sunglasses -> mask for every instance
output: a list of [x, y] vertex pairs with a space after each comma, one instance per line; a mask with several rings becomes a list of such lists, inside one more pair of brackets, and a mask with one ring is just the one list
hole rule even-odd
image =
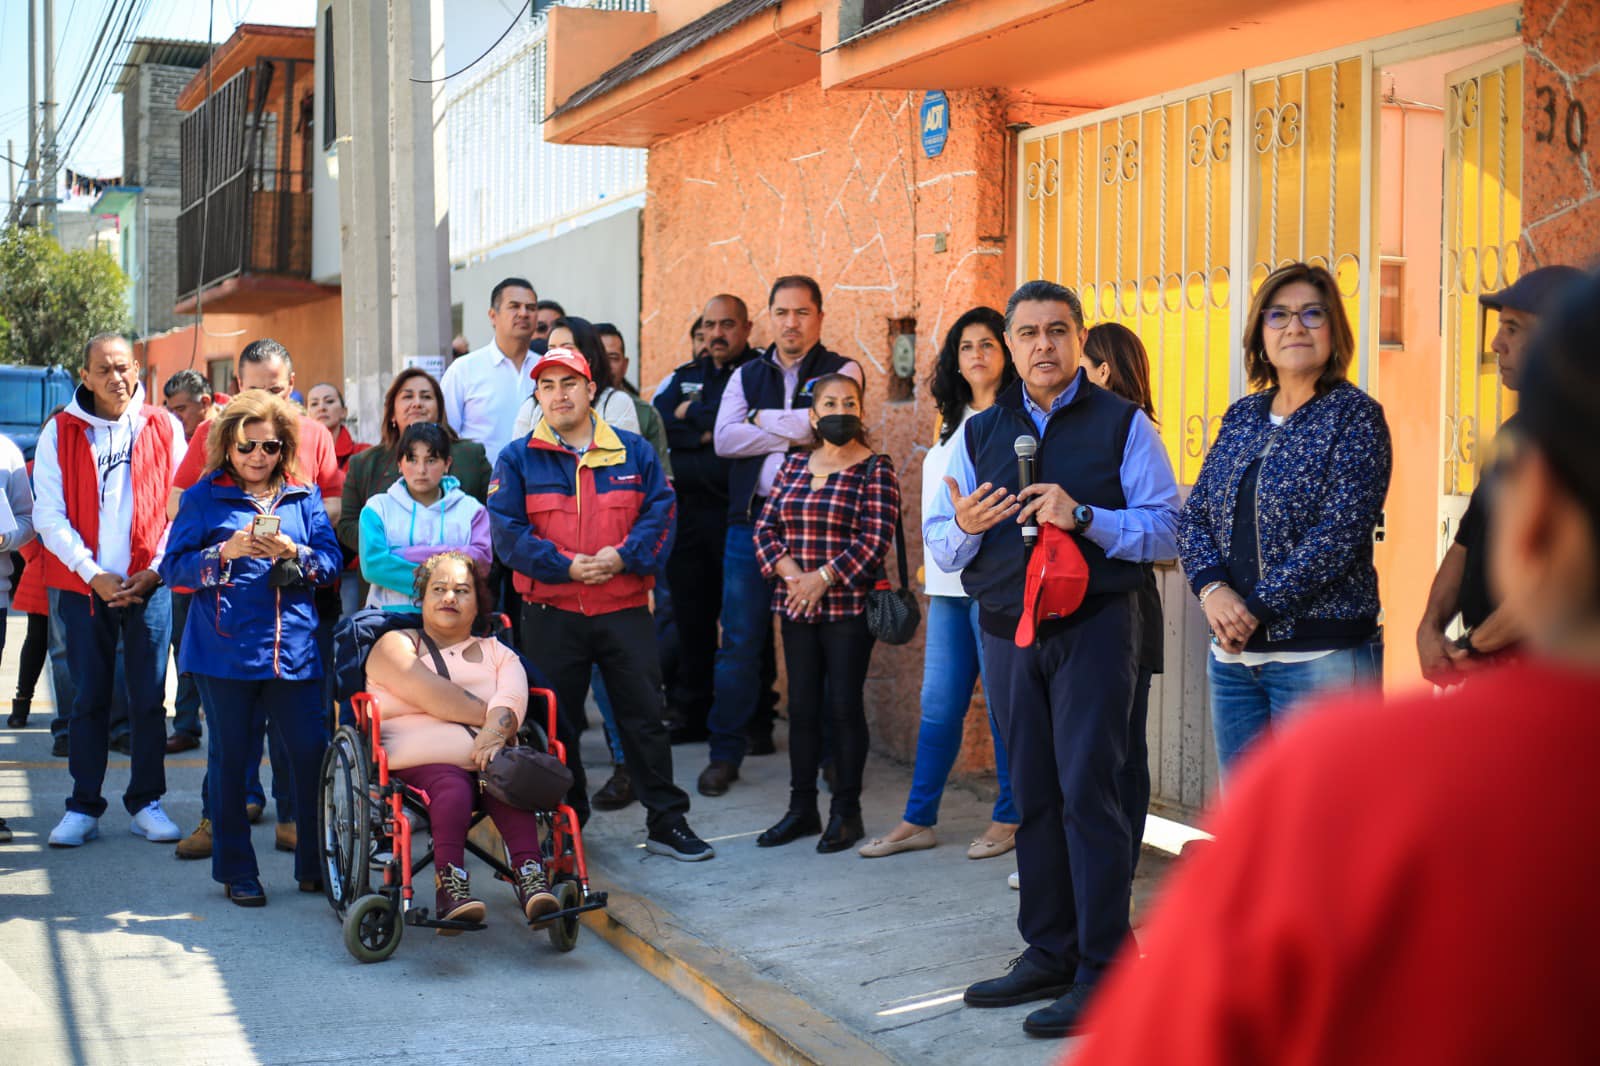
[[1286, 328], [1294, 317], [1298, 316], [1303, 326], [1308, 330], [1315, 330], [1325, 325], [1328, 320], [1328, 310], [1320, 305], [1309, 305], [1297, 312], [1281, 307], [1270, 307], [1264, 312], [1263, 321], [1268, 329], [1278, 330]]
[[234, 446], [240, 454], [247, 455], [252, 453], [259, 446], [267, 456], [279, 456], [283, 448], [283, 441], [274, 439], [260, 441], [248, 440], [235, 442]]

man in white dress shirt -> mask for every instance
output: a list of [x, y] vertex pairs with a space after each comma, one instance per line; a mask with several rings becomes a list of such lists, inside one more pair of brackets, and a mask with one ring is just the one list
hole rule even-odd
[[533, 336], [538, 297], [530, 281], [519, 277], [508, 277], [497, 284], [492, 291], [489, 316], [494, 332], [493, 342], [453, 361], [442, 379], [445, 418], [461, 437], [483, 444], [491, 465], [514, 436], [514, 426], [519, 408], [533, 390], [533, 383], [523, 369]]

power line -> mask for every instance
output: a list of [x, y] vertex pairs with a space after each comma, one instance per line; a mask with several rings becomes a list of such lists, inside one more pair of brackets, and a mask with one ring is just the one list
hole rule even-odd
[[516, 26], [528, 8], [532, 0], [526, 0], [505, 30], [488, 49], [463, 67], [454, 72], [437, 79], [420, 79], [410, 76], [409, 81], [416, 84], [435, 84], [450, 80], [466, 72], [493, 52], [506, 38]]
[[74, 150], [79, 139], [104, 98], [109, 88], [113, 72], [121, 68], [133, 35], [137, 33], [142, 21], [150, 6], [151, 0], [133, 0], [118, 32], [116, 41], [107, 52], [100, 79], [64, 152], [59, 154], [63, 159]]

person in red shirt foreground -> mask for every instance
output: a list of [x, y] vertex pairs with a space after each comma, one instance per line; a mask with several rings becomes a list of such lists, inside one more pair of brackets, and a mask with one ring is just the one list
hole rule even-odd
[[1529, 657], [1439, 698], [1425, 691], [1381, 705], [1374, 695], [1328, 703], [1245, 763], [1213, 820], [1216, 842], [1183, 864], [1148, 927], [1143, 962], [1129, 946], [1089, 1015], [1072, 1066], [1108, 1063], [1541, 1063], [1594, 1062], [1600, 991], [1591, 973], [1600, 948], [1593, 887], [1600, 882], [1600, 853], [1593, 846], [1600, 801], [1590, 781], [1600, 738], [1600, 441], [1600, 274], [1574, 285], [1533, 343], [1525, 366], [1518, 424], [1497, 446], [1497, 491], [1490, 542], [1490, 580], [1529, 638]]

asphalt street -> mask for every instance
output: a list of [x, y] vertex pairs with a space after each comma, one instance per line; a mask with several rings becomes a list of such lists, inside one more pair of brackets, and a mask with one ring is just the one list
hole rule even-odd
[[[71, 787], [65, 760], [49, 756], [49, 693], [42, 683], [28, 729], [0, 729], [0, 812], [16, 834], [0, 851], [0, 1061], [45, 1066], [61, 1063], [158, 1064], [450, 1063], [558, 1061], [605, 1063], [762, 1061], [740, 1041], [585, 928], [574, 951], [563, 955], [522, 923], [511, 890], [473, 862], [475, 892], [489, 903], [488, 929], [451, 938], [412, 928], [387, 963], [360, 965], [345, 951], [333, 912], [323, 898], [296, 892], [290, 855], [274, 852], [271, 813], [253, 833], [270, 905], [257, 911], [227, 903], [206, 862], [178, 862], [171, 848], [132, 835], [119, 796], [128, 776], [127, 757], [112, 755], [101, 838], [77, 850], [47, 848], [45, 840]], [[197, 823], [203, 762], [198, 751], [167, 759], [167, 811], [186, 832]], [[0, 677], [1, 705], [9, 709], [23, 620], [12, 617]]]

